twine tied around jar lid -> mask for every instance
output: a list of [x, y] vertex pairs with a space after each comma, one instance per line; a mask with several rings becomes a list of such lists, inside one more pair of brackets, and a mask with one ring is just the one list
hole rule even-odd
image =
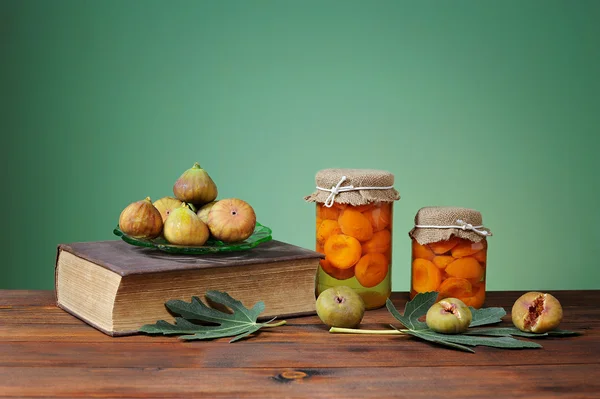
[[366, 169], [324, 169], [317, 173], [315, 179], [317, 191], [304, 198], [307, 202], [317, 202], [322, 203], [327, 207], [331, 207], [334, 203], [347, 204], [354, 206], [363, 205], [374, 202], [391, 202], [400, 199], [399, 193], [393, 188], [394, 176], [390, 172], [378, 170]]
[[408, 235], [422, 245], [450, 239], [452, 235], [462, 238], [467, 239], [473, 242], [478, 242], [487, 237], [492, 236], [492, 232], [483, 225], [481, 213], [473, 209], [453, 207], [425, 207], [420, 209], [415, 217], [415, 225]]

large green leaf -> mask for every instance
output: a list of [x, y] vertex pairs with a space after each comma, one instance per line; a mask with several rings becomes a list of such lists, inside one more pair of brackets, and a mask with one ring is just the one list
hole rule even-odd
[[436, 301], [438, 294], [437, 292], [429, 292], [425, 293], [419, 293], [410, 301], [405, 306], [404, 313], [402, 316], [394, 306], [391, 300], [387, 298], [386, 305], [388, 311], [408, 329], [415, 330], [427, 329], [426, 323], [418, 320], [418, 319], [426, 314], [428, 310]]
[[490, 336], [517, 336], [535, 338], [539, 337], [548, 336], [548, 333], [536, 333], [524, 332], [514, 327], [499, 327], [495, 328], [482, 328], [470, 329], [463, 334], [469, 335]]
[[554, 329], [555, 330], [548, 331], [546, 334], [551, 337], [575, 336], [578, 336], [583, 334], [581, 332], [571, 331], [566, 330]]
[[[185, 340], [208, 339], [227, 337], [235, 337], [229, 342], [234, 342], [251, 334], [263, 327], [271, 327], [283, 324], [282, 322], [276, 324], [256, 323], [259, 314], [263, 312], [265, 307], [263, 302], [259, 302], [251, 309], [246, 308], [241, 302], [233, 298], [224, 292], [214, 291], [209, 291], [205, 294], [207, 299], [231, 309], [232, 313], [226, 313], [208, 306], [197, 297], [192, 297], [191, 302], [187, 302], [179, 300], [171, 300], [166, 302], [167, 309], [183, 317], [176, 317], [174, 325], [161, 319], [155, 323], [142, 326], [139, 331], [151, 334], [161, 334], [165, 335], [184, 334], [180, 338]], [[214, 325], [204, 325], [192, 322], [195, 321], [211, 323]]]
[[508, 349], [535, 348], [541, 348], [541, 345], [534, 342], [518, 340], [508, 336], [485, 337], [461, 334], [442, 334], [429, 330], [422, 330], [416, 331], [410, 330], [405, 332], [425, 340], [467, 351], [473, 352], [468, 346], [485, 346]]
[[469, 307], [471, 311], [472, 315], [472, 320], [469, 327], [473, 327], [497, 323], [502, 321], [502, 317], [506, 315], [506, 311], [500, 307], [496, 307], [476, 309], [472, 307]]

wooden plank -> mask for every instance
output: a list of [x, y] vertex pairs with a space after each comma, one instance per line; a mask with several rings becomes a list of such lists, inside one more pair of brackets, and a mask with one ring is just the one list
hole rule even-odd
[[53, 305], [49, 306], [28, 306], [4, 308], [0, 308], [0, 319], [3, 325], [7, 325], [24, 326], [40, 324], [44, 325], [51, 324], [70, 325], [74, 326], [82, 323], [82, 321], [65, 311]]
[[[55, 306], [53, 291], [32, 291], [2, 290], [0, 294], [0, 325], [49, 324], [59, 324], [80, 325], [81, 321]], [[574, 328], [581, 329], [589, 328], [591, 323], [600, 322], [600, 309], [592, 305], [598, 300], [598, 291], [589, 290], [585, 291], [558, 291], [554, 292], [561, 300], [565, 309], [565, 321], [578, 323]], [[515, 291], [509, 292], [489, 292], [485, 307], [498, 306], [502, 307], [510, 314], [513, 301], [523, 292]], [[384, 326], [396, 322], [384, 308], [366, 312], [364, 324], [375, 323], [380, 323]], [[287, 318], [289, 324], [320, 324], [319, 319], [315, 316], [309, 317], [291, 317]], [[403, 292], [397, 292], [392, 294], [392, 300], [397, 308], [402, 311], [408, 299], [408, 294]], [[44, 316], [40, 317], [40, 312], [44, 312]], [[504, 320], [510, 320], [508, 314]]]
[[[63, 324], [78, 325], [83, 322], [53, 304], [40, 305], [24, 304], [26, 305], [0, 307], [0, 320], [2, 325], [45, 324]], [[590, 323], [600, 322], [600, 307], [593, 306], [600, 296], [598, 292], [595, 297], [578, 306], [572, 306], [570, 296], [564, 304], [565, 313], [563, 321], [577, 323], [581, 322]], [[364, 324], [380, 323], [385, 326], [396, 321], [385, 308], [365, 312]], [[291, 317], [285, 318], [290, 325], [302, 325], [321, 324], [317, 316], [307, 316], [305, 317]], [[512, 304], [508, 305], [499, 305], [505, 301], [494, 297], [494, 304], [489, 306], [502, 306], [508, 314], [504, 319], [509, 321]], [[399, 293], [395, 293], [393, 299], [395, 306], [402, 312], [406, 301], [397, 297]], [[34, 302], [32, 298], [24, 302]], [[0, 291], [0, 298], [2, 298], [2, 291]], [[44, 294], [42, 300], [47, 299]], [[39, 316], [43, 311], [43, 317]]]
[[[76, 325], [81, 323], [81, 321], [58, 307], [52, 305], [50, 306], [26, 306], [20, 307], [0, 308], [0, 319], [3, 324], [25, 325], [34, 324], [67, 324]], [[592, 322], [596, 322], [600, 317], [600, 307], [578, 307], [564, 306], [564, 321], [569, 322], [587, 321]], [[386, 324], [397, 322], [386, 309], [369, 310], [365, 314], [364, 323], [379, 323]], [[303, 317], [284, 317], [279, 319], [285, 319], [290, 325], [308, 325], [321, 323], [317, 316], [305, 316]], [[504, 319], [509, 321], [511, 308], [503, 307], [507, 313]], [[398, 308], [402, 312], [404, 308]]]
[[[143, 334], [121, 337], [111, 337], [82, 322], [75, 325], [49, 324], [30, 324], [25, 326], [13, 324], [4, 324], [0, 323], [0, 342], [56, 342], [125, 344], [135, 342], [149, 343], [154, 342], [171, 342], [179, 340], [174, 336], [147, 335]], [[363, 343], [365, 345], [375, 345], [386, 342], [395, 343], [403, 337], [395, 336], [340, 334], [330, 334], [326, 326], [319, 321], [315, 321], [315, 324], [290, 324], [271, 329], [264, 329], [252, 336], [251, 342], [296, 343], [311, 343], [329, 345], [333, 342]], [[593, 335], [597, 337], [600, 333], [600, 321], [588, 322], [583, 321], [575, 323], [561, 323], [561, 328], [582, 332], [585, 335]], [[387, 323], [361, 323], [361, 329], [387, 330], [391, 329]], [[503, 322], [495, 326], [509, 327], [513, 325], [509, 322]]]
[[[30, 304], [35, 296], [34, 294], [20, 297], [27, 297], [26, 305], [0, 309], [0, 341], [8, 342], [27, 341], [76, 342], [88, 342], [92, 343], [105, 342], [125, 343], [134, 341], [147, 342], [171, 342], [174, 338], [156, 336], [152, 337], [145, 336], [112, 338], [105, 335], [73, 316], [54, 306], [34, 306]], [[259, 334], [259, 339], [274, 342], [283, 342], [296, 341], [328, 344], [332, 340], [327, 333], [327, 327], [315, 316], [296, 318], [287, 318], [288, 325]], [[564, 319], [561, 328], [590, 333], [600, 329], [600, 308], [593, 305], [597, 300], [592, 298], [584, 306], [576, 307], [566, 306]], [[398, 323], [385, 308], [366, 312], [361, 328], [368, 329], [389, 329], [389, 323], [398, 325]], [[382, 341], [381, 337], [365, 336], [355, 338], [347, 336], [335, 339], [350, 342], [354, 339], [358, 339], [365, 344], [376, 344]], [[398, 308], [402, 309], [406, 301], [397, 298], [400, 294], [396, 293], [393, 298]], [[504, 293], [493, 293], [493, 299], [503, 301]], [[510, 316], [506, 315], [502, 325], [511, 327]], [[43, 292], [41, 297], [47, 297], [47, 293]], [[0, 297], [4, 294], [0, 290]], [[596, 290], [596, 297], [600, 295]]]
[[[76, 325], [82, 324], [81, 320], [67, 312], [55, 306], [25, 306], [21, 307], [0, 308], [0, 324], [9, 325], [51, 324]], [[305, 316], [301, 317], [283, 317], [278, 319], [285, 319], [290, 324], [298, 325], [303, 324], [316, 324], [321, 322], [317, 316]], [[369, 311], [366, 314], [369, 319], [374, 319], [381, 316], [385, 318], [382, 322], [391, 322], [394, 320], [385, 309], [377, 309], [379, 310]]]
[[[597, 397], [600, 389], [600, 309], [594, 305], [600, 300], [600, 291], [552, 291], [563, 304], [565, 315], [561, 328], [584, 331], [583, 337], [539, 339], [544, 348], [536, 350], [506, 350], [478, 347], [475, 355], [442, 348], [409, 337], [329, 334], [317, 317], [289, 318], [287, 326], [266, 331], [245, 341], [229, 344], [226, 340], [185, 342], [172, 337], [142, 335], [114, 338], [105, 335], [54, 306], [53, 291], [0, 291], [0, 397], [175, 397], [203, 396], [208, 397], [351, 397], [380, 398], [393, 396], [410, 397], [459, 397], [463, 398], [496, 396], [537, 398], [548, 397]], [[385, 308], [367, 312], [360, 328], [385, 329], [396, 321]], [[502, 306], [509, 312], [513, 302], [522, 292], [490, 292], [486, 306]], [[407, 293], [395, 293], [392, 298], [396, 307], [402, 310], [407, 300]], [[500, 325], [511, 326], [510, 315]]]
[[476, 355], [437, 346], [411, 337], [333, 336], [325, 334], [319, 342], [311, 342], [312, 335], [279, 342], [267, 342], [259, 337], [231, 344], [225, 339], [208, 342], [186, 342], [175, 339], [146, 342], [130, 341], [126, 343], [21, 342], [0, 343], [0, 366], [21, 367], [51, 366], [62, 367], [111, 367], [230, 368], [252, 368], [275, 367], [281, 364], [299, 368], [332, 367], [342, 368], [353, 367], [364, 367], [431, 366], [461, 366], [465, 364], [486, 366], [495, 365], [529, 365], [597, 364], [600, 360], [589, 353], [600, 353], [600, 333], [578, 337], [539, 339], [542, 349], [508, 350], [483, 347], [475, 347]]
[[[50, 290], [43, 291], [27, 290], [0, 290], [0, 309], [13, 307], [30, 306], [55, 307], [55, 302], [54, 291]], [[593, 301], [597, 300], [598, 296], [598, 290], [580, 290], [578, 291], [551, 291], [565, 307], [589, 307], [593, 306]], [[506, 308], [508, 312], [515, 300], [525, 291], [492, 291], [487, 294], [485, 307], [500, 306]], [[408, 300], [408, 292], [394, 292], [391, 297], [396, 307], [402, 309]]]
[[55, 294], [53, 290], [0, 290], [0, 309], [3, 308], [19, 306], [48, 306], [55, 305]]
[[381, 398], [394, 396], [410, 398], [479, 398], [493, 396], [539, 398], [555, 397], [572, 398], [597, 398], [600, 391], [600, 365], [565, 365], [560, 367], [541, 365], [532, 366], [444, 367], [376, 367], [363, 369], [359, 368], [319, 368], [295, 369], [283, 364], [279, 367], [258, 369], [214, 368], [198, 369], [143, 368], [104, 368], [54, 367], [28, 368], [24, 367], [0, 368], [0, 397], [112, 397], [116, 396], [128, 398], [153, 397], [187, 398], [197, 396], [215, 398], [228, 397], [251, 398], [282, 397], [291, 398], [309, 397], [336, 398], [342, 397]]
[[[55, 305], [55, 295], [53, 290], [0, 290], [0, 308], [20, 306], [48, 306]], [[587, 306], [591, 306], [598, 297], [598, 290], [554, 290], [550, 292], [558, 298], [563, 304], [576, 307]], [[518, 297], [526, 291], [488, 291], [485, 306], [497, 306], [510, 307]], [[408, 292], [394, 292], [391, 298], [397, 306], [403, 306], [408, 300]]]

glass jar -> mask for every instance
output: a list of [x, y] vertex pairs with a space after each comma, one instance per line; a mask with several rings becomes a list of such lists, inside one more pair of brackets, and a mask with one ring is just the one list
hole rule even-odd
[[359, 169], [326, 169], [318, 172], [316, 178], [317, 191], [304, 199], [316, 203], [316, 251], [324, 255], [317, 272], [315, 283], [315, 293], [317, 297], [326, 289], [337, 286], [348, 286], [360, 295], [365, 303], [366, 309], [374, 309], [384, 306], [391, 293], [393, 202], [399, 199], [399, 193], [393, 188], [394, 176], [386, 171]]
[[393, 203], [379, 202], [367, 205], [355, 206], [334, 203], [332, 207], [327, 207], [323, 204], [316, 203], [316, 251], [325, 255], [325, 259], [321, 259], [316, 278], [316, 295], [331, 287], [343, 285], [353, 288], [362, 298], [367, 309], [382, 307], [391, 293], [392, 235]]
[[475, 308], [481, 308], [485, 302], [487, 258], [487, 237], [491, 236], [491, 232], [483, 227], [480, 213], [472, 209], [443, 207], [427, 207], [420, 210], [415, 219], [415, 227], [409, 234], [412, 239], [411, 284], [410, 295], [411, 299], [419, 293], [434, 291], [439, 292], [438, 299], [452, 297], [460, 299], [466, 304]]

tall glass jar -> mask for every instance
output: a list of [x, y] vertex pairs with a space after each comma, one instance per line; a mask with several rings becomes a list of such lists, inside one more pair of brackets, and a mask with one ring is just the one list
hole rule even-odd
[[449, 207], [427, 207], [419, 210], [415, 218], [415, 226], [409, 234], [412, 240], [411, 282], [410, 299], [418, 293], [438, 291], [438, 299], [452, 297], [460, 299], [466, 304], [475, 308], [481, 308], [485, 302], [486, 286], [487, 254], [487, 237], [492, 236], [491, 232], [482, 225], [482, 218], [479, 212], [473, 209]]
[[316, 233], [315, 249], [326, 257], [321, 260], [316, 277], [315, 292], [316, 296], [328, 288], [342, 285], [353, 288], [362, 298], [367, 309], [374, 309], [383, 306], [391, 293], [393, 201], [400, 197], [393, 188], [393, 175], [384, 171], [345, 169], [328, 169], [317, 173], [317, 192], [307, 198], [316, 202]]

